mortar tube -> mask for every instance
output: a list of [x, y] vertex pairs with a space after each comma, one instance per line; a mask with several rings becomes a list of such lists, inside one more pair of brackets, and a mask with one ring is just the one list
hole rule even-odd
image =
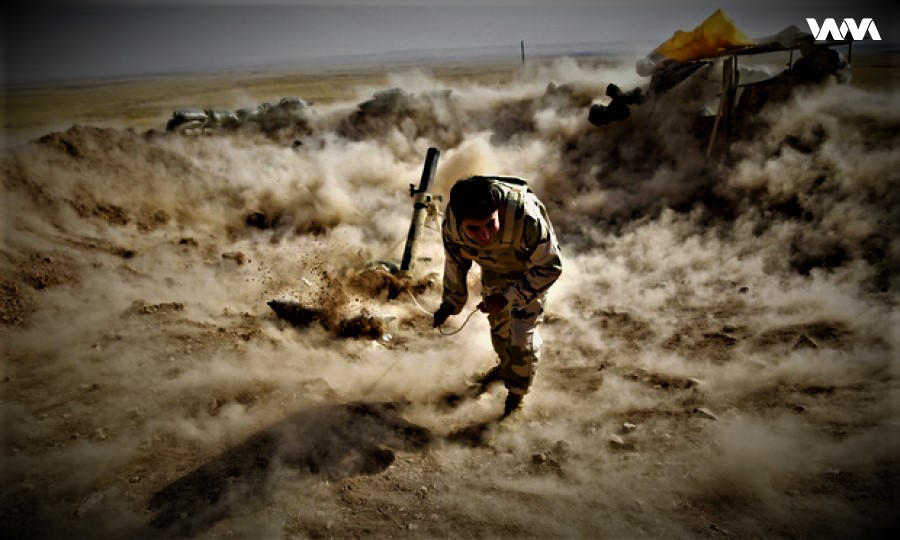
[[414, 208], [400, 269], [400, 276], [408, 276], [413, 270], [420, 232], [427, 216], [427, 209], [432, 197], [430, 192], [440, 152], [437, 148], [432, 147], [428, 150], [418, 190], [411, 194], [415, 197]]

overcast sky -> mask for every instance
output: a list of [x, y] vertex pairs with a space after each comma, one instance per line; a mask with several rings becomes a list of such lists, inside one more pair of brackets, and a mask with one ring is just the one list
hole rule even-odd
[[3, 7], [3, 71], [6, 82], [18, 82], [240, 68], [262, 68], [274, 64], [345, 55], [507, 45], [512, 56], [518, 53], [519, 39], [529, 45], [635, 41], [659, 44], [677, 29], [690, 29], [718, 8], [723, 8], [750, 37], [772, 34], [792, 23], [806, 31], [806, 18], [873, 17], [884, 41], [897, 41], [897, 3], [868, 0], [771, 1], [712, 0], [482, 0], [174, 0], [35, 0]]

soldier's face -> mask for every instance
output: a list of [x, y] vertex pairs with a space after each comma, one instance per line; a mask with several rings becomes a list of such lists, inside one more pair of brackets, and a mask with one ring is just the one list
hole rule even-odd
[[490, 216], [482, 220], [462, 219], [462, 227], [466, 235], [477, 244], [482, 246], [490, 244], [499, 230], [499, 210], [495, 210]]

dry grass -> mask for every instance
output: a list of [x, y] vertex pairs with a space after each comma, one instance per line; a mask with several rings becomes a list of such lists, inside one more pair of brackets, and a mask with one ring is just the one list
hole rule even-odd
[[279, 99], [285, 96], [297, 96], [314, 103], [329, 103], [352, 100], [360, 87], [385, 85], [387, 81], [386, 73], [394, 68], [428, 70], [439, 80], [450, 83], [468, 80], [489, 84], [509, 82], [519, 68], [515, 63], [472, 63], [444, 63], [436, 66], [418, 65], [353, 67], [289, 73], [267, 71], [225, 73], [190, 76], [180, 75], [82, 81], [40, 86], [13, 86], [4, 89], [4, 129], [10, 141], [19, 141], [37, 137], [51, 130], [64, 129], [73, 124], [110, 125], [110, 117], [117, 118], [116, 125], [141, 130], [162, 128], [175, 108], [239, 108]]
[[900, 56], [894, 53], [863, 54], [854, 54], [851, 58], [853, 70], [852, 85], [869, 90], [879, 89], [892, 92], [900, 89], [900, 78], [898, 74], [900, 70]]
[[[324, 104], [352, 100], [360, 87], [374, 87], [387, 84], [387, 73], [396, 70], [422, 69], [431, 73], [439, 80], [449, 84], [468, 81], [490, 84], [506, 84], [520, 71], [518, 62], [474, 61], [464, 62], [445, 62], [438, 64], [405, 64], [327, 68], [292, 72], [262, 71], [220, 73], [205, 75], [178, 75], [80, 81], [30, 86], [13, 86], [4, 88], [3, 130], [8, 142], [16, 143], [35, 138], [53, 130], [67, 129], [72, 124], [127, 127], [142, 131], [162, 128], [176, 108], [239, 108], [279, 99], [285, 96], [297, 96], [311, 102]], [[853, 85], [865, 89], [897, 90], [900, 61], [895, 53], [853, 54]], [[777, 64], [782, 60], [765, 54], [757, 60]], [[742, 59], [744, 63], [753, 64], [754, 60]], [[603, 63], [609, 59], [596, 59]]]

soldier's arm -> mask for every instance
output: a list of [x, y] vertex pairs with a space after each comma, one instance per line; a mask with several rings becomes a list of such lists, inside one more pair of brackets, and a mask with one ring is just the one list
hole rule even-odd
[[523, 306], [548, 290], [553, 283], [558, 279], [562, 271], [562, 265], [557, 241], [551, 227], [542, 219], [536, 219], [531, 216], [526, 215], [523, 233], [523, 246], [525, 253], [529, 255], [529, 268], [523, 277], [511, 286], [504, 295], [513, 306]]
[[451, 242], [444, 235], [445, 264], [444, 268], [442, 301], [453, 308], [452, 314], [458, 314], [464, 307], [468, 299], [467, 282], [467, 275], [473, 261], [462, 257], [458, 246]]

